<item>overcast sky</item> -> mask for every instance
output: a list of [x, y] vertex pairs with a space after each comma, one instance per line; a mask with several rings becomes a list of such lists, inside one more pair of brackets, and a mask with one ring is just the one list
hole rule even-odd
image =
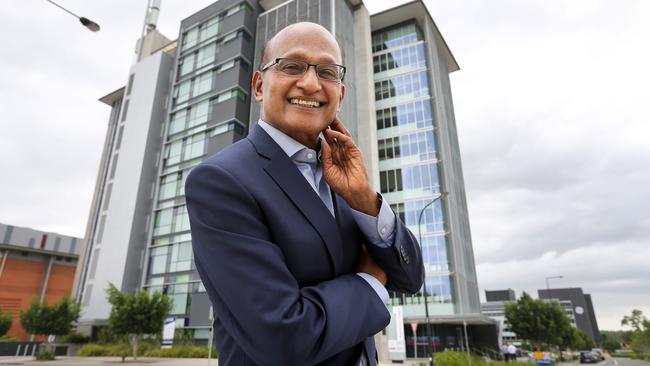
[[[621, 317], [637, 307], [650, 316], [650, 210], [646, 206], [650, 196], [650, 21], [650, 2], [642, 0], [601, 1], [597, 0], [546, 1], [462, 0], [458, 1], [427, 1], [432, 15], [461, 68], [451, 78], [481, 298], [485, 289], [514, 288], [519, 296], [523, 290], [536, 294], [536, 289], [545, 287], [546, 276], [564, 275], [563, 279], [552, 280], [551, 287], [580, 287], [592, 295], [600, 329], [618, 329]], [[0, 222], [81, 237], [85, 230], [110, 108], [96, 100], [126, 83], [135, 42], [141, 32], [146, 0], [60, 0], [64, 6], [99, 23], [103, 29], [96, 34], [84, 29], [74, 18], [43, 0], [14, 0], [0, 7], [0, 34], [4, 35], [0, 64]], [[158, 29], [169, 38], [177, 38], [180, 20], [214, 1], [164, 1], [162, 6]], [[396, 1], [365, 1], [372, 13], [386, 8]]]

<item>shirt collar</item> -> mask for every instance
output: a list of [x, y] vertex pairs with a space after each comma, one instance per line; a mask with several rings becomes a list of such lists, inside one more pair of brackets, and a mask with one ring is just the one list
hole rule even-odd
[[[287, 155], [288, 157], [293, 158], [295, 154], [304, 149], [315, 151], [306, 147], [299, 142], [290, 137], [281, 131], [272, 126], [260, 118], [258, 121], [258, 125], [274, 140]], [[320, 156], [320, 151], [317, 156]]]

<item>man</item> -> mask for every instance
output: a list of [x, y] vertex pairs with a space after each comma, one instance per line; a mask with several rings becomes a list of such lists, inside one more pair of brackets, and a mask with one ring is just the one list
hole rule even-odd
[[384, 285], [393, 290], [413, 293], [420, 289], [423, 277], [423, 264], [418, 245], [413, 236], [369, 184], [362, 156], [343, 124], [336, 116], [345, 95], [344, 68], [340, 49], [335, 39], [325, 28], [313, 23], [297, 23], [278, 32], [265, 46], [260, 69], [253, 75], [252, 86], [256, 100], [262, 104], [262, 118], [246, 138], [228, 147], [195, 168], [187, 179], [186, 196], [191, 225], [196, 266], [215, 310], [215, 331], [220, 365], [376, 365], [376, 351], [372, 336], [388, 325], [390, 318], [385, 303], [389, 297]]
[[516, 362], [517, 358], [517, 348], [512, 343], [508, 343], [507, 350], [507, 360], [511, 361]]

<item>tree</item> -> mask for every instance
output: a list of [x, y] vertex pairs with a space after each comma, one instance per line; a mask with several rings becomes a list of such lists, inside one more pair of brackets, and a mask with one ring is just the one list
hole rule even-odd
[[159, 334], [162, 332], [164, 321], [171, 309], [172, 303], [170, 298], [157, 292], [150, 296], [146, 291], [139, 292], [134, 295], [124, 294], [117, 289], [112, 283], [107, 290], [107, 298], [112, 307], [109, 319], [109, 324], [111, 329], [115, 334], [127, 336], [132, 346], [132, 352], [134, 359], [137, 359], [137, 345], [142, 336], [146, 334]]
[[540, 350], [545, 347], [552, 346], [560, 346], [567, 342], [572, 336], [572, 327], [568, 318], [564, 312], [557, 303], [548, 303], [541, 300], [534, 300], [528, 294], [524, 292], [519, 300], [506, 306], [505, 315], [513, 332], [515, 332], [520, 338], [529, 340], [536, 349]]
[[600, 340], [601, 348], [606, 350], [610, 353], [614, 353], [616, 350], [621, 348], [621, 345], [619, 341], [616, 337], [612, 335], [607, 333], [601, 332], [600, 336]]
[[40, 335], [51, 335], [62, 336], [67, 334], [71, 331], [73, 322], [76, 322], [80, 314], [80, 306], [67, 296], [53, 305], [49, 305], [45, 302], [41, 303], [37, 298], [28, 309], [20, 312], [20, 321], [23, 328], [31, 334]]
[[632, 328], [630, 345], [633, 350], [638, 353], [649, 352], [650, 350], [650, 321], [643, 315], [642, 310], [634, 309], [630, 316], [624, 316], [621, 322], [621, 326], [628, 326]]
[[577, 328], [573, 328], [574, 338], [574, 342], [569, 347], [575, 350], [588, 350], [594, 348], [595, 346], [593, 339]]
[[0, 310], [0, 337], [2, 337], [8, 332], [11, 327], [13, 319], [10, 313], [3, 313], [1, 309]]
[[643, 315], [642, 311], [637, 309], [633, 309], [631, 315], [627, 316], [627, 315], [622, 318], [621, 323], [622, 326], [627, 326], [631, 327], [633, 331], [642, 331], [644, 322], [644, 321], [648, 320]]

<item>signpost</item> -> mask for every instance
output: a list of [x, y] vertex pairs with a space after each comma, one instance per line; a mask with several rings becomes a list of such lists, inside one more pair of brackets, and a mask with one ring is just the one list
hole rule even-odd
[[410, 323], [411, 327], [414, 341], [414, 357], [417, 358], [417, 332], [418, 322], [414, 321], [413, 321], [411, 322]]
[[175, 329], [175, 325], [176, 317], [170, 317], [165, 320], [164, 324], [163, 333], [162, 348], [171, 348], [173, 344]]
[[403, 307], [401, 306], [392, 306], [392, 314], [390, 322], [387, 328], [388, 346], [389, 357], [393, 361], [402, 361], [406, 359], [406, 347], [404, 330]]
[[214, 320], [213, 308], [214, 307], [210, 306], [209, 313], [210, 328], [209, 332], [208, 349], [208, 366], [210, 366], [211, 362], [212, 349], [213, 335], [213, 324], [214, 324], [213, 320]]

